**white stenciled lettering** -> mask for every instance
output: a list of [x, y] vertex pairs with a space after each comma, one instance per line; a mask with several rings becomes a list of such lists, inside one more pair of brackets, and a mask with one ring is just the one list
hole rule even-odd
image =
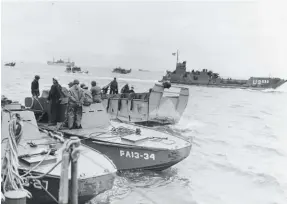
[[131, 159], [131, 155], [129, 151], [126, 152], [126, 157], [130, 157]]
[[153, 159], [151, 160], [155, 160], [155, 154], [144, 153], [140, 154], [139, 152], [128, 151], [120, 150], [120, 156], [123, 157], [136, 159], [140, 159], [142, 158], [146, 160]]
[[258, 84], [261, 84], [261, 80], [258, 80]]
[[47, 190], [48, 190], [48, 181], [44, 180], [41, 181], [37, 179], [31, 179], [23, 178], [23, 186], [28, 187], [30, 187], [31, 184], [34, 188], [38, 189], [42, 189], [43, 188]]
[[148, 153], [144, 153], [144, 159], [148, 160], [149, 158], [149, 157]]
[[138, 152], [135, 152], [135, 158], [137, 159], [141, 158], [140, 157]]
[[41, 189], [42, 189], [41, 184], [42, 183], [38, 180], [35, 180], [34, 185], [33, 183], [34, 187], [34, 188]]

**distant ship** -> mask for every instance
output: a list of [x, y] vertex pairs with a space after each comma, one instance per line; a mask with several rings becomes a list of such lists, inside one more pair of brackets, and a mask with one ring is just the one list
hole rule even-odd
[[120, 67], [116, 68], [112, 71], [115, 73], [126, 74], [131, 73], [131, 69], [129, 70], [124, 69]]
[[68, 61], [65, 61], [61, 59], [56, 61], [55, 61], [53, 57], [53, 61], [47, 61], [47, 64], [50, 65], [66, 66], [68, 65], [73, 66], [76, 64], [74, 62], [70, 62], [69, 58]]
[[232, 79], [230, 78], [225, 79], [220, 77], [218, 73], [214, 73], [204, 68], [202, 71], [196, 71], [192, 70], [191, 72], [186, 72], [186, 60], [182, 63], [177, 63], [176, 70], [172, 71], [174, 72], [167, 71], [166, 74], [161, 81], [168, 81], [172, 83], [179, 84], [197, 85], [202, 86], [222, 87], [233, 88], [247, 88], [264, 89], [268, 89], [270, 88], [275, 89], [277, 88], [286, 82], [286, 80], [278, 78], [264, 77], [251, 77], [247, 80]]

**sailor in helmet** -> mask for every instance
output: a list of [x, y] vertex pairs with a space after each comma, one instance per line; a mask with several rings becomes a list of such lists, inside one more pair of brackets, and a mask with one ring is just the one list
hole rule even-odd
[[70, 94], [68, 106], [68, 128], [70, 129], [74, 128], [79, 129], [81, 128], [82, 112], [82, 106], [84, 102], [84, 95], [83, 91], [79, 85], [79, 80], [75, 79], [73, 83], [74, 84], [70, 89]]

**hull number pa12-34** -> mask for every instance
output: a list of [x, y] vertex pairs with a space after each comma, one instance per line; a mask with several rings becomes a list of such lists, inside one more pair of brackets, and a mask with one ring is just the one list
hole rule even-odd
[[120, 150], [120, 156], [123, 157], [129, 158], [140, 159], [142, 158], [146, 160], [155, 160], [155, 154], [153, 153], [142, 153], [131, 151]]

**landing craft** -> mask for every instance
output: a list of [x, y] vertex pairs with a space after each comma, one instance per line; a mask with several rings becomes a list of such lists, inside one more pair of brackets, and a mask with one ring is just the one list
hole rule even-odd
[[[4, 169], [3, 159], [6, 155], [9, 143], [9, 137], [11, 137], [11, 133], [9, 129], [14, 120], [13, 118], [18, 115], [20, 122], [24, 124], [21, 127], [23, 134], [19, 136], [16, 134], [17, 138], [19, 138], [19, 143], [17, 146], [17, 150], [19, 161], [19, 174], [22, 178], [24, 182], [22, 186], [32, 194], [32, 198], [27, 198], [27, 204], [52, 204], [57, 203], [54, 199], [58, 200], [61, 170], [62, 153], [66, 143], [61, 143], [67, 140], [59, 135], [57, 137], [55, 132], [46, 132], [41, 129], [41, 133], [33, 112], [24, 108], [19, 103], [11, 103], [11, 101], [2, 106], [2, 131], [1, 137], [2, 141], [1, 145], [2, 167], [2, 173]], [[78, 161], [78, 186], [79, 184], [78, 195], [79, 203], [83, 204], [94, 198], [96, 196], [112, 188], [117, 170], [111, 160], [104, 155], [82, 144], [80, 147], [80, 155]], [[4, 175], [4, 180], [8, 179]], [[72, 177], [69, 174], [69, 179]]]
[[[69, 129], [66, 127], [47, 126], [48, 120], [44, 116], [39, 122], [40, 127], [48, 130], [57, 129], [67, 137], [76, 135], [82, 139], [82, 143], [104, 154], [112, 160], [118, 170], [130, 170], [137, 169], [154, 170], [158, 171], [166, 169], [176, 164], [189, 156], [191, 148], [191, 140], [179, 136], [173, 135], [158, 131], [142, 126], [111, 121], [105, 107], [100, 103], [93, 103], [88, 106], [83, 106], [82, 124], [82, 129]], [[47, 94], [43, 94], [38, 100], [33, 102], [31, 97], [25, 98], [25, 106], [31, 108], [39, 118], [49, 112], [49, 107], [47, 103]], [[62, 112], [62, 121], [65, 121], [65, 109]], [[32, 106], [32, 102], [35, 104]]]
[[113, 71], [114, 73], [127, 74], [131, 73], [132, 70], [130, 68], [129, 70], [121, 68], [122, 67], [120, 67], [113, 69]]
[[186, 60], [181, 63], [177, 61], [176, 68], [173, 72], [167, 71], [165, 75], [160, 82], [168, 81], [174, 84], [182, 84], [213, 87], [230, 88], [241, 88], [248, 89], [246, 88], [257, 89], [271, 89], [269, 88], [275, 89], [284, 84], [286, 80], [278, 78], [264, 77], [251, 77], [247, 80], [241, 80], [228, 78], [226, 79], [220, 77], [218, 73], [215, 73], [209, 70], [205, 69], [201, 71], [192, 70], [191, 72], [187, 72], [186, 67]]
[[149, 92], [137, 93], [131, 95], [127, 93], [119, 94], [102, 94], [102, 102], [107, 111], [112, 119], [127, 122], [135, 123], [143, 125], [164, 125], [173, 124], [177, 123], [180, 119], [187, 105], [189, 98], [189, 89], [184, 87], [178, 87], [174, 86], [170, 87], [170, 84], [160, 84], [156, 83], [153, 88], [151, 88]]
[[9, 63], [5, 63], [4, 66], [8, 66], [13, 67], [16, 65], [16, 62], [11, 62]]

